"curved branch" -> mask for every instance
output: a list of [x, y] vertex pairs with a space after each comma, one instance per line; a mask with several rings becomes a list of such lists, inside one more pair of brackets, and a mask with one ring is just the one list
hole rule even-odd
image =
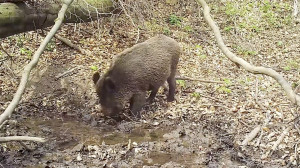
[[216, 40], [218, 45], [222, 51], [225, 55], [227, 57], [232, 61], [240, 65], [245, 69], [250, 72], [256, 74], [264, 74], [269, 76], [275, 79], [282, 87], [286, 93], [291, 102], [297, 105], [298, 106], [300, 106], [300, 96], [297, 95], [292, 89], [292, 88], [288, 82], [278, 73], [272, 69], [259, 66], [259, 67], [251, 65], [251, 64], [247, 62], [243, 59], [238, 57], [228, 49], [225, 45], [218, 27], [212, 19], [210, 15], [210, 10], [208, 6], [204, 0], [196, 0], [201, 6], [202, 4], [204, 17], [206, 21], [212, 29], [215, 35]]
[[8, 118], [9, 118], [14, 110], [18, 104], [24, 91], [31, 71], [37, 64], [40, 56], [43, 52], [45, 48], [48, 43], [52, 38], [60, 27], [64, 19], [64, 16], [66, 11], [68, 7], [72, 2], [74, 0], [65, 0], [60, 11], [59, 10], [58, 16], [55, 22], [55, 24], [42, 42], [40, 46], [33, 56], [31, 62], [25, 66], [20, 83], [18, 87], [18, 89], [13, 98], [13, 99], [9, 105], [4, 112], [0, 116], [0, 125]]

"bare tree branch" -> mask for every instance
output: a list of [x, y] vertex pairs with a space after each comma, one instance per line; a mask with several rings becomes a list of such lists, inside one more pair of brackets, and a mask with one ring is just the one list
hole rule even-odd
[[60, 27], [63, 22], [65, 13], [68, 7], [73, 1], [74, 0], [65, 0], [60, 11], [59, 10], [58, 16], [55, 22], [55, 24], [42, 42], [40, 46], [33, 56], [31, 62], [25, 66], [20, 83], [17, 91], [15, 94], [13, 99], [9, 105], [4, 112], [0, 116], [0, 125], [8, 118], [9, 118], [14, 110], [18, 104], [21, 98], [26, 86], [31, 70], [37, 65], [40, 55], [42, 54], [45, 48], [48, 43], [52, 38]]
[[264, 159], [268, 157], [269, 155], [270, 154], [271, 154], [275, 151], [278, 146], [283, 140], [284, 138], [289, 132], [293, 127], [292, 125], [290, 126], [289, 126], [282, 132], [280, 136], [277, 140], [273, 145], [272, 148], [267, 151], [262, 157], [262, 159]]
[[264, 74], [269, 76], [273, 78], [282, 86], [291, 102], [297, 105], [298, 106], [300, 106], [300, 96], [297, 95], [292, 89], [292, 88], [288, 82], [278, 73], [272, 69], [259, 66], [261, 67], [254, 66], [247, 62], [243, 59], [238, 57], [228, 49], [225, 45], [218, 27], [212, 19], [210, 15], [210, 10], [208, 6], [204, 0], [196, 0], [198, 3], [202, 5], [203, 9], [204, 17], [206, 21], [212, 29], [215, 35], [216, 40], [218, 45], [226, 57], [227, 57], [232, 61], [240, 65], [245, 69], [250, 72], [256, 74]]
[[293, 8], [294, 6], [293, 16], [296, 18], [298, 14], [298, 0], [294, 0], [294, 3]]
[[257, 126], [256, 128], [252, 130], [249, 134], [247, 134], [243, 142], [242, 141], [242, 146], [244, 146], [248, 144], [248, 142], [252, 141], [257, 135], [260, 131], [261, 130], [261, 126]]
[[222, 81], [216, 81], [206, 80], [193, 78], [187, 77], [175, 77], [176, 80], [184, 80], [197, 81], [207, 83], [213, 83], [224, 84], [224, 82]]
[[56, 38], [64, 43], [70, 47], [76, 49], [77, 50], [82, 54], [88, 54], [88, 52], [83, 49], [79, 46], [78, 46], [73, 43], [68, 39], [61, 36], [57, 34], [55, 34], [55, 38]]
[[36, 137], [22, 136], [10, 136], [6, 137], [0, 137], [0, 142], [4, 142], [15, 141], [30, 141], [41, 142], [45, 142], [47, 141], [43, 138]]

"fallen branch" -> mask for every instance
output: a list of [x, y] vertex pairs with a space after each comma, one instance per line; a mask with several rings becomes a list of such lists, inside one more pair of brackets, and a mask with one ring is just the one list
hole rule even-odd
[[71, 73], [74, 73], [72, 72], [78, 69], [78, 67], [74, 67], [76, 68], [73, 68], [69, 70], [57, 75], [56, 77], [55, 75], [55, 80], [59, 80], [58, 79]]
[[43, 138], [36, 137], [22, 136], [10, 136], [6, 137], [0, 137], [0, 142], [4, 142], [15, 141], [30, 141], [41, 142], [45, 142], [47, 141]]
[[293, 8], [294, 6], [293, 14], [294, 18], [296, 18], [298, 14], [298, 0], [294, 0], [294, 3]]
[[24, 147], [27, 151], [32, 151], [32, 149], [27, 146], [24, 142], [20, 141], [18, 141], [20, 145]]
[[255, 146], [259, 146], [264, 132], [264, 127], [266, 127], [272, 118], [274, 116], [269, 113], [271, 112], [267, 112], [266, 118], [264, 124], [263, 123], [262, 128], [260, 132], [261, 132], [259, 137], [258, 138]]
[[55, 24], [42, 42], [40, 46], [33, 56], [32, 59], [29, 64], [26, 65], [24, 69], [20, 83], [18, 89], [13, 98], [13, 99], [9, 105], [4, 112], [0, 116], [0, 125], [8, 118], [9, 118], [14, 110], [18, 104], [23, 94], [31, 71], [37, 64], [40, 56], [43, 52], [46, 46], [60, 27], [64, 19], [64, 15], [68, 7], [73, 1], [74, 0], [65, 0], [60, 11], [59, 11], [57, 19], [55, 20]]
[[224, 82], [220, 81], [213, 81], [207, 80], [197, 79], [186, 77], [175, 77], [176, 80], [185, 80], [196, 81], [208, 83], [215, 83], [224, 84]]
[[5, 120], [0, 126], [0, 128], [1, 130], [3, 126], [7, 124], [10, 125], [16, 125], [17, 123], [17, 121], [15, 120]]
[[59, 35], [55, 34], [55, 38], [56, 38], [64, 43], [70, 47], [76, 49], [77, 50], [82, 54], [87, 54], [89, 53], [80, 47], [76, 45], [69, 40]]
[[7, 123], [8, 123], [9, 120], [5, 120], [0, 126], [0, 128], [1, 130], [3, 126]]
[[212, 29], [213, 31], [219, 47], [221, 49], [225, 56], [235, 63], [240, 65], [245, 69], [250, 72], [256, 74], [264, 74], [269, 76], [273, 78], [282, 86], [291, 102], [297, 105], [298, 106], [300, 106], [300, 96], [296, 95], [293, 91], [292, 88], [288, 82], [278, 73], [272, 69], [270, 68], [260, 67], [254, 66], [250, 64], [243, 59], [238, 57], [228, 49], [225, 45], [218, 27], [212, 19], [210, 15], [210, 10], [208, 6], [204, 0], [196, 0], [201, 6], [202, 4], [204, 17], [206, 21]]
[[242, 146], [244, 146], [248, 144], [248, 142], [249, 142], [255, 138], [260, 131], [261, 130], [261, 126], [258, 126], [254, 129], [247, 135], [246, 136], [243, 142], [242, 141]]
[[9, 57], [12, 58], [12, 56], [4, 49], [2, 45], [0, 45], [0, 49]]
[[298, 167], [299, 162], [298, 164], [299, 159], [297, 147], [298, 147], [298, 145], [296, 142], [294, 149], [294, 157], [290, 157], [290, 160], [286, 167], [286, 168], [290, 168], [295, 160], [296, 160], [296, 167]]
[[284, 130], [280, 136], [274, 144], [271, 149], [270, 149], [260, 158], [265, 159], [269, 156], [270, 152], [272, 154], [273, 150], [274, 152], [278, 146], [282, 141], [284, 138], [289, 132], [292, 128], [294, 126], [290, 126], [288, 127]]

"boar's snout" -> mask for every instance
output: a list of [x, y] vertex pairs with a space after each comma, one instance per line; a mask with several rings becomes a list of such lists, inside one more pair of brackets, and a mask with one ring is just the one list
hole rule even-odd
[[117, 105], [116, 105], [112, 107], [108, 107], [102, 106], [102, 112], [104, 116], [115, 117], [117, 117], [121, 112], [123, 108], [121, 107], [123, 106]]

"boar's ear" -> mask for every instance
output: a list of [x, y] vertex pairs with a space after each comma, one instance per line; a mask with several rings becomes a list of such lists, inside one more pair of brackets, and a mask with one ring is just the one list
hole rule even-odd
[[97, 72], [93, 74], [93, 80], [94, 84], [96, 84], [100, 77], [100, 76], [99, 72]]
[[105, 84], [106, 89], [110, 91], [113, 91], [114, 90], [116, 86], [114, 80], [113, 82], [112, 78], [108, 77], [106, 77], [104, 82]]

